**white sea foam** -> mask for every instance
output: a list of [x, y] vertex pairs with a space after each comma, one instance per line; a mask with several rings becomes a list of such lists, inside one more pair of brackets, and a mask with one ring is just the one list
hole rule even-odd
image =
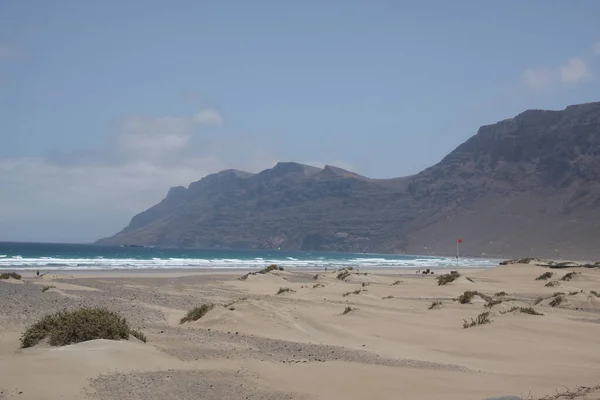
[[346, 259], [318, 257], [310, 259], [300, 259], [292, 257], [288, 257], [265, 259], [261, 258], [247, 259], [228, 259], [160, 258], [143, 259], [133, 258], [55, 258], [51, 257], [25, 258], [15, 256], [13, 257], [0, 257], [0, 269], [12, 268], [36, 270], [87, 270], [126, 269], [189, 269], [200, 268], [233, 269], [262, 268], [271, 264], [275, 264], [289, 268], [317, 269], [350, 267], [359, 268], [453, 268], [457, 266], [461, 268], [488, 267], [497, 265], [497, 261], [481, 259], [461, 259], [457, 265], [455, 258], [440, 257], [436, 258], [392, 258], [365, 257]]

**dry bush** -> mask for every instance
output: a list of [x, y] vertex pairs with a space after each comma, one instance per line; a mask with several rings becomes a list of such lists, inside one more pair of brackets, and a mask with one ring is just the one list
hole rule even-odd
[[180, 324], [191, 321], [196, 321], [201, 318], [214, 308], [214, 303], [206, 303], [189, 311], [180, 321]]
[[546, 280], [551, 278], [554, 274], [553, 272], [545, 272], [536, 278], [536, 280]]
[[468, 328], [473, 327], [479, 325], [489, 324], [492, 322], [489, 318], [489, 312], [485, 312], [480, 314], [476, 317], [476, 319], [471, 318], [471, 321], [464, 320], [463, 324], [463, 328]]

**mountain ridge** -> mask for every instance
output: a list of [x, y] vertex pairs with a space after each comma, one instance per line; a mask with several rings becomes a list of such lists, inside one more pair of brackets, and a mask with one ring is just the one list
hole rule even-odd
[[162, 202], [135, 216], [126, 228], [114, 236], [99, 240], [102, 244], [130, 244], [187, 247], [276, 248], [336, 251], [427, 254], [454, 254], [457, 237], [464, 237], [464, 254], [480, 256], [573, 256], [581, 258], [600, 256], [593, 239], [594, 231], [600, 227], [600, 102], [568, 106], [561, 111], [527, 110], [514, 117], [480, 127], [476, 134], [458, 146], [438, 163], [412, 176], [386, 179], [369, 178], [334, 166], [320, 168], [292, 162], [279, 162], [274, 167], [255, 174], [242, 171], [228, 170], [206, 176], [188, 186], [172, 188]]

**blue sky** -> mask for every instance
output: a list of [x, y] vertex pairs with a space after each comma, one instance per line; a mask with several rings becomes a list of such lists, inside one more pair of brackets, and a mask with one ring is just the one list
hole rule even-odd
[[122, 229], [133, 214], [161, 200], [170, 186], [187, 184], [207, 174], [231, 167], [257, 172], [281, 160], [338, 165], [372, 177], [382, 178], [413, 174], [433, 164], [473, 134], [479, 126], [510, 117], [528, 108], [561, 109], [570, 104], [600, 100], [600, 1], [432, 1], [412, 2], [390, 1], [149, 1], [1, 0], [0, 9], [0, 240], [89, 241]]

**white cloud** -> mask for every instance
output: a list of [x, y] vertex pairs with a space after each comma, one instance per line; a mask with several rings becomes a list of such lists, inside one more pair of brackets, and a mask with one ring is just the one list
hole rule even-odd
[[[0, 222], [11, 229], [0, 230], [0, 240], [33, 240], [88, 241], [115, 233], [124, 227], [133, 215], [155, 204], [165, 197], [168, 187], [188, 184], [208, 174], [230, 168], [244, 169], [253, 172], [270, 167], [272, 158], [263, 148], [254, 147], [241, 135], [235, 135], [205, 124], [213, 124], [222, 117], [213, 109], [188, 116], [180, 117], [130, 117], [119, 122], [105, 147], [64, 154], [58, 153], [43, 157], [22, 157], [0, 158]], [[195, 117], [199, 114], [204, 116], [199, 120]]]
[[592, 79], [593, 75], [587, 64], [580, 58], [571, 58], [565, 65], [560, 68], [560, 73], [561, 81], [566, 84], [575, 84], [583, 82]]
[[594, 45], [593, 50], [596, 55], [600, 55], [600, 41], [599, 41]]
[[222, 126], [222, 118], [220, 114], [215, 110], [211, 108], [209, 108], [200, 111], [193, 116], [193, 121], [199, 124], [206, 125]]
[[554, 74], [552, 70], [548, 68], [540, 68], [536, 69], [529, 69], [524, 72], [522, 78], [525, 85], [534, 90], [545, 90], [551, 88], [554, 82]]

